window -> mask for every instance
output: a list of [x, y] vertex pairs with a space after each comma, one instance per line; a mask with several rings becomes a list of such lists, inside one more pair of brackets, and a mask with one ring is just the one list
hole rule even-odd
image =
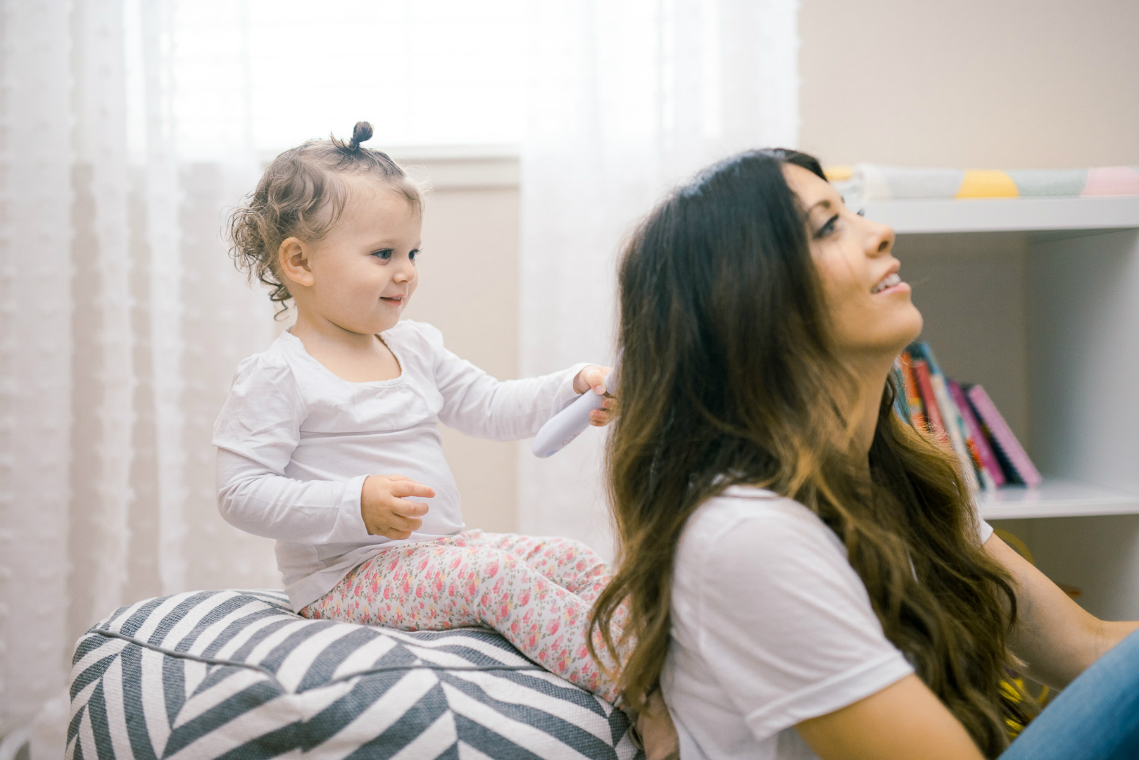
[[356, 120], [370, 120], [375, 130], [373, 146], [512, 145], [522, 140], [525, 115], [525, 0], [401, 0], [324, 0], [201, 0], [177, 4], [173, 17], [174, 111], [179, 145], [188, 155], [230, 144], [252, 145], [261, 152], [276, 152], [312, 137], [349, 136]]

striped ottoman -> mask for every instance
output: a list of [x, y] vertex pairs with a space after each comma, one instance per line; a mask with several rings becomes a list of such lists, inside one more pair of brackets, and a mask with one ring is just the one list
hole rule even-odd
[[323, 620], [307, 620], [293, 613], [281, 591], [201, 591], [147, 600], [119, 610], [89, 630], [77, 643], [71, 674], [67, 758], [268, 758], [273, 757], [430, 759], [435, 758], [641, 758], [627, 734], [628, 724], [621, 710], [532, 664], [495, 632], [478, 629], [411, 633]]

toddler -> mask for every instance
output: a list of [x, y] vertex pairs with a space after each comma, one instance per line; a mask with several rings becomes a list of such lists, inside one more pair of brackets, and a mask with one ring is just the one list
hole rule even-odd
[[[295, 301], [297, 322], [265, 351], [241, 362], [215, 429], [219, 509], [226, 520], [245, 531], [276, 539], [276, 556], [291, 604], [302, 616], [413, 630], [485, 625], [496, 629], [528, 657], [558, 675], [614, 703], [618, 688], [586, 651], [589, 608], [610, 579], [608, 567], [585, 545], [568, 539], [491, 534], [464, 528], [458, 491], [442, 451], [438, 421], [471, 435], [507, 441], [531, 436], [553, 414], [582, 392], [604, 393], [606, 368], [586, 364], [534, 379], [499, 381], [445, 349], [441, 333], [429, 324], [399, 319], [416, 289], [423, 199], [415, 185], [386, 154], [360, 146], [371, 136], [371, 125], [359, 122], [350, 141], [314, 140], [281, 154], [267, 169], [247, 205], [233, 212], [228, 227], [237, 263], [270, 287], [274, 302]], [[608, 408], [593, 412], [595, 426], [608, 422]]]

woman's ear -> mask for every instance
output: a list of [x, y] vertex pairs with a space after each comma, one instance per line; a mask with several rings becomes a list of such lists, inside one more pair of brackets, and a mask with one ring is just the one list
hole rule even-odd
[[303, 243], [297, 237], [288, 237], [280, 244], [277, 254], [280, 271], [291, 283], [303, 286], [312, 286], [315, 280], [308, 257], [309, 253]]

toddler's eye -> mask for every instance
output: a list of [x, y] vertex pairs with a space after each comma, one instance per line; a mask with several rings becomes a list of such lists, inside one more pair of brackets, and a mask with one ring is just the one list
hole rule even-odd
[[390, 259], [392, 255], [393, 251], [390, 249], [383, 249], [372, 253], [372, 255], [377, 257], [385, 261]]
[[410, 251], [408, 255], [409, 259], [413, 261], [416, 259], [420, 252], [418, 249], [413, 249], [415, 250]]
[[860, 216], [865, 217], [865, 210], [866, 209], [862, 208], [855, 213]]

